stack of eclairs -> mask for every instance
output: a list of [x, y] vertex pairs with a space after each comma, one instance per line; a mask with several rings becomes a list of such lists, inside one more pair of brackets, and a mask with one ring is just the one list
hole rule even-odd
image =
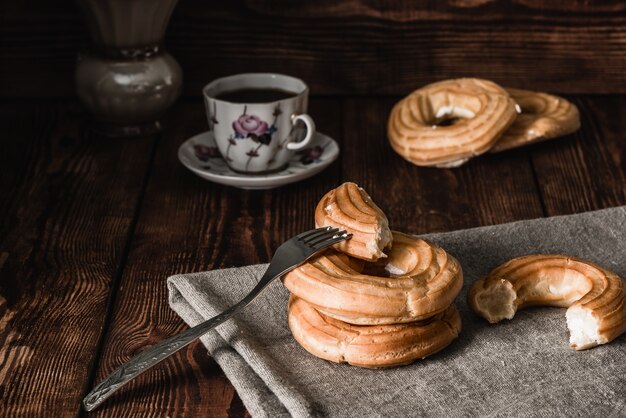
[[387, 217], [364, 190], [353, 183], [346, 183], [326, 193], [315, 209], [315, 227], [330, 226], [345, 230], [353, 235], [351, 239], [341, 242], [283, 276], [283, 283], [291, 293], [288, 309], [289, 326], [296, 341], [306, 350], [315, 356], [334, 362], [369, 368], [383, 368], [409, 364], [444, 349], [460, 334], [461, 319], [453, 302], [463, 286], [463, 272], [458, 261], [438, 246], [425, 240], [390, 230]]

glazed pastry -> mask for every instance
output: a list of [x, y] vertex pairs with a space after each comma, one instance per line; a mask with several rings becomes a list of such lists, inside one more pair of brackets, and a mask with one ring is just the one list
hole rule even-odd
[[335, 245], [338, 250], [352, 256], [365, 260], [374, 261], [386, 256], [383, 250], [391, 245], [392, 237], [386, 216], [365, 191], [354, 183], [346, 183], [328, 192], [319, 202], [315, 211], [315, 223], [317, 228], [328, 226], [337, 227], [353, 234], [351, 239]]
[[570, 134], [579, 129], [580, 125], [580, 118], [578, 110], [575, 105], [563, 98], [549, 94], [516, 89], [506, 89], [522, 110], [513, 123], [502, 135], [489, 152], [498, 152]]
[[379, 263], [364, 263], [359, 266], [348, 258], [335, 252], [328, 252], [315, 258], [286, 274], [283, 278], [284, 285], [296, 296], [309, 302], [326, 315], [352, 324], [365, 325], [402, 323], [422, 320], [442, 312], [452, 303], [462, 287], [463, 279], [461, 267], [457, 260], [439, 247], [427, 241], [393, 231], [393, 247], [388, 253], [388, 257]]
[[[487, 152], [498, 140], [501, 135], [513, 122], [516, 117], [515, 102], [503, 88], [490, 81], [472, 78], [461, 78], [433, 83], [415, 91], [395, 105], [391, 112], [388, 122], [388, 135], [392, 148], [405, 159], [418, 166], [454, 167], [462, 164], [472, 157]], [[457, 122], [446, 126], [440, 123], [446, 121]]]
[[302, 347], [315, 356], [338, 363], [346, 362], [352, 365], [370, 368], [382, 368], [408, 364], [437, 352], [449, 345], [460, 334], [461, 324], [459, 313], [453, 305], [440, 314], [426, 321], [406, 324], [366, 326], [353, 325], [325, 316], [304, 300], [291, 296], [289, 304], [288, 315], [289, 326], [294, 337]]
[[624, 280], [614, 273], [582, 260], [562, 255], [531, 255], [514, 259], [495, 269], [488, 276], [477, 281], [472, 286], [468, 296], [469, 305], [476, 313], [493, 324], [504, 319], [512, 319], [518, 309], [528, 306], [541, 305], [568, 307], [566, 314], [567, 323], [570, 333], [570, 346], [578, 351], [610, 342], [626, 331], [626, 293]]

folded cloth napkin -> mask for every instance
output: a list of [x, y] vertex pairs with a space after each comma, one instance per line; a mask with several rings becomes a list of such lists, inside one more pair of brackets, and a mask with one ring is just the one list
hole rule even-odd
[[[286, 314], [288, 292], [278, 280], [241, 313], [201, 339], [231, 382], [248, 409], [254, 417], [369, 416], [626, 416], [626, 335], [609, 344], [581, 352], [570, 349], [564, 309], [537, 308], [520, 311], [513, 320], [491, 325], [471, 312], [466, 302], [467, 291], [473, 281], [509, 259], [532, 253], [561, 253], [584, 258], [626, 277], [626, 206], [575, 215], [547, 218], [425, 236], [456, 256], [463, 266], [465, 285], [456, 301], [464, 325], [460, 337], [442, 352], [408, 366], [381, 370], [369, 370], [321, 360], [309, 354], [294, 341], [288, 328]], [[266, 264], [173, 276], [168, 279], [170, 306], [191, 326], [216, 315], [248, 293], [265, 270]]]

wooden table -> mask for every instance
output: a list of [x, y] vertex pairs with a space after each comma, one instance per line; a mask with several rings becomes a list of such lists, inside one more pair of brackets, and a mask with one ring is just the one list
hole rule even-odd
[[[361, 184], [388, 215], [392, 228], [414, 234], [449, 230], [593, 210], [626, 204], [626, 118], [626, 96], [568, 96], [578, 105], [582, 116], [582, 130], [566, 138], [500, 154], [482, 156], [457, 169], [418, 168], [405, 162], [390, 149], [385, 136], [385, 121], [395, 97], [313, 97], [310, 112], [316, 119], [319, 130], [340, 141], [341, 158], [319, 176], [280, 189], [268, 191], [244, 191], [209, 183], [188, 172], [177, 160], [176, 150], [187, 137], [207, 129], [201, 100], [182, 99], [168, 115], [165, 130], [161, 135], [125, 140], [113, 140], [95, 136], [86, 129], [78, 105], [72, 100], [5, 100], [0, 103], [0, 124], [3, 128], [0, 216], [0, 292], [5, 299], [0, 308], [0, 411], [3, 416], [81, 416], [79, 401], [95, 382], [142, 349], [187, 328], [167, 305], [166, 278], [171, 274], [266, 262], [281, 241], [312, 226], [315, 203], [327, 190], [349, 180]], [[93, 415], [110, 416], [242, 416], [248, 413], [229, 382], [201, 344], [196, 343], [131, 383]]]
[[[79, 403], [94, 383], [147, 346], [187, 328], [167, 305], [166, 278], [171, 274], [266, 262], [281, 241], [312, 226], [315, 203], [327, 190], [349, 180], [361, 184], [387, 214], [394, 229], [419, 234], [593, 210], [626, 204], [626, 53], [626, 6], [622, 0], [595, 2], [504, 0], [395, 1], [371, 0], [334, 1], [236, 0], [225, 2], [179, 1], [167, 33], [166, 46], [184, 69], [184, 98], [169, 112], [162, 135], [115, 141], [90, 134], [74, 96], [73, 75], [77, 52], [90, 44], [87, 28], [75, 2], [10, 1], [0, 9], [0, 389], [0, 416], [83, 416]], [[284, 72], [306, 80], [315, 94], [309, 108], [320, 130], [339, 141], [342, 151], [339, 161], [314, 178], [273, 191], [243, 191], [209, 183], [188, 172], [176, 159], [176, 150], [185, 139], [206, 129], [199, 89], [214, 77], [248, 71]], [[465, 76], [485, 77], [507, 86], [568, 94], [582, 112], [582, 130], [566, 138], [500, 154], [480, 156], [458, 169], [414, 168], [390, 150], [385, 133], [386, 118], [395, 100], [417, 87], [436, 80]], [[222, 372], [200, 344], [194, 344], [125, 387], [93, 416], [244, 416], [247, 411]]]

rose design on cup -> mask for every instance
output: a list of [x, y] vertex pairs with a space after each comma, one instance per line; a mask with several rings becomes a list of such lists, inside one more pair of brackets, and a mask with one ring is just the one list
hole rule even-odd
[[274, 120], [271, 125], [264, 121], [256, 115], [248, 114], [246, 105], [243, 112], [236, 120], [232, 122], [232, 126], [234, 133], [228, 140], [229, 144], [227, 148], [225, 159], [228, 161], [232, 161], [229, 156], [231, 146], [237, 145], [236, 140], [243, 140], [249, 138], [259, 145], [245, 153], [249, 158], [246, 164], [246, 172], [252, 158], [259, 157], [259, 150], [261, 146], [270, 144], [273, 135], [277, 130], [276, 124], [279, 116], [283, 113], [280, 110], [280, 105], [277, 105], [273, 112]]
[[264, 134], [268, 131], [269, 126], [266, 122], [261, 120], [258, 116], [253, 115], [249, 115], [243, 114], [237, 120], [233, 122], [233, 128], [235, 131], [235, 137], [241, 139], [254, 135], [258, 137]]
[[233, 122], [233, 128], [235, 132], [235, 138], [240, 139], [250, 138], [255, 142], [265, 145], [269, 145], [273, 133], [277, 130], [274, 124], [270, 127], [267, 122], [263, 121], [256, 115], [250, 115], [242, 114], [237, 120]]

